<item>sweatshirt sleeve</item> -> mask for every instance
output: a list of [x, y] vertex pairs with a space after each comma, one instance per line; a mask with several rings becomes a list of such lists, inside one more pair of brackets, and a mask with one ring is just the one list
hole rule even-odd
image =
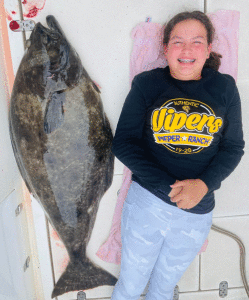
[[241, 104], [239, 92], [233, 79], [234, 85], [234, 89], [235, 91], [231, 101], [228, 106], [228, 107], [225, 125], [220, 143], [219, 150], [209, 165], [203, 173], [198, 177], [205, 182], [208, 187], [209, 192], [219, 189], [222, 181], [232, 173], [239, 163], [244, 153], [243, 149], [245, 144], [243, 138], [242, 123], [241, 108]]
[[131, 89], [125, 101], [117, 126], [113, 142], [112, 151], [119, 160], [131, 170], [133, 174], [145, 186], [155, 189], [160, 193], [167, 195], [171, 190], [170, 185], [174, 183], [176, 179], [171, 177], [168, 173], [161, 169], [159, 165], [153, 161], [144, 144], [142, 137], [143, 137], [143, 130], [145, 125], [146, 113], [146, 105], [145, 98], [137, 82], [137, 75], [133, 80]]

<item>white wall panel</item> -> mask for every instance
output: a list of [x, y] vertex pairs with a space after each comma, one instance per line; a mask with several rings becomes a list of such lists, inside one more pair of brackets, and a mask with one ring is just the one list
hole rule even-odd
[[37, 253], [36, 253], [38, 260], [39, 264], [39, 268], [41, 279], [40, 285], [41, 284], [44, 296], [44, 300], [50, 299], [54, 284], [53, 283], [53, 278], [51, 265], [51, 261], [49, 249], [48, 238], [46, 227], [45, 214], [38, 202], [31, 196], [32, 202], [32, 209], [33, 213], [35, 234], [37, 246]]
[[199, 255], [197, 255], [193, 262], [191, 264], [186, 271], [180, 280], [177, 284], [180, 292], [185, 292], [198, 291], [199, 289]]
[[[181, 294], [180, 292], [180, 300], [220, 300], [222, 299], [219, 295], [219, 291], [217, 290], [215, 291], [209, 291], [193, 293], [185, 293]], [[232, 290], [229, 290], [228, 295], [228, 296], [224, 298], [226, 300], [247, 300], [248, 298], [244, 290], [242, 289], [236, 289]]]
[[244, 137], [246, 143], [244, 156], [243, 156], [240, 164], [232, 174], [223, 182], [220, 190], [216, 191], [216, 207], [214, 211], [214, 216], [228, 216], [249, 214], [249, 209], [248, 194], [249, 190], [248, 179], [248, 174], [249, 156], [248, 152], [249, 132], [249, 122], [247, 114], [249, 108], [249, 104], [247, 100], [249, 90], [248, 86], [249, 80], [249, 58], [247, 54], [247, 50], [249, 45], [248, 39], [249, 33], [248, 19], [249, 11], [248, 0], [242, 0], [235, 2], [231, 0], [221, 0], [217, 1], [213, 0], [207, 0], [207, 12], [210, 13], [219, 10], [235, 10], [240, 12], [239, 44], [238, 69], [238, 78], [237, 85], [240, 93], [242, 105], [242, 114]]
[[[244, 137], [246, 144], [245, 149], [245, 153], [239, 165], [233, 173], [223, 182], [220, 190], [216, 191], [215, 195], [216, 199], [216, 207], [214, 211], [214, 218], [213, 223], [218, 225], [233, 232], [239, 236], [245, 244], [247, 253], [249, 248], [248, 239], [248, 216], [249, 212], [248, 193], [248, 171], [249, 157], [248, 153], [249, 127], [249, 123], [247, 115], [249, 108], [247, 97], [249, 91], [248, 86], [249, 81], [248, 68], [249, 59], [247, 54], [249, 29], [248, 24], [248, 17], [249, 9], [247, 0], [241, 0], [236, 2], [229, 0], [207, 0], [207, 13], [214, 12], [218, 10], [236, 10], [240, 12], [239, 48], [238, 67], [238, 78], [237, 85], [240, 93], [242, 105], [242, 114]], [[201, 289], [206, 290], [217, 289], [220, 282], [226, 280], [228, 281], [228, 286], [232, 288], [235, 287], [243, 286], [240, 273], [239, 262], [239, 248], [236, 242], [230, 238], [220, 234], [211, 230], [209, 237], [209, 245], [206, 252], [201, 258]], [[228, 299], [248, 299], [243, 288], [242, 289], [244, 295], [233, 294], [236, 290], [229, 290]], [[215, 297], [211, 298], [211, 292], [209, 292], [210, 298], [203, 297], [203, 299], [219, 299]], [[226, 218], [215, 218], [224, 216], [231, 216]], [[248, 260], [246, 260], [246, 266], [248, 270]], [[247, 271], [247, 279], [249, 274]]]
[[[24, 53], [24, 49], [23, 36], [22, 32], [15, 32], [10, 29], [9, 26], [10, 21], [7, 21], [8, 27], [9, 42], [10, 44], [11, 57], [13, 66], [14, 73], [15, 75], [19, 66], [19, 65]], [[6, 12], [11, 13], [9, 12], [13, 11], [16, 13], [12, 16], [14, 20], [20, 20], [21, 18], [21, 13], [19, 7], [18, 0], [4, 0], [4, 5]]]
[[[19, 174], [13, 153], [9, 134], [8, 113], [8, 104], [10, 95], [8, 89], [8, 83], [6, 74], [6, 70], [5, 59], [3, 51], [2, 52], [3, 47], [2, 36], [0, 39], [0, 83], [1, 81], [0, 88], [0, 202], [6, 198], [13, 190], [15, 187], [15, 182], [18, 178]], [[16, 52], [18, 53], [18, 49]]]
[[[4, 267], [0, 270], [4, 283], [8, 283], [8, 290], [5, 289], [4, 284], [0, 283], [0, 299], [9, 300], [8, 295], [13, 295], [13, 300], [17, 299], [24, 300], [39, 298], [43, 294], [38, 292], [39, 286], [37, 279], [34, 275], [36, 266], [36, 260], [31, 250], [29, 236], [31, 232], [27, 222], [27, 211], [29, 211], [28, 203], [24, 202], [24, 197], [21, 177], [16, 164], [10, 140], [8, 119], [9, 89], [9, 84], [7, 76], [11, 76], [8, 72], [12, 73], [11, 69], [6, 70], [7, 62], [10, 69], [10, 62], [12, 56], [12, 63], [15, 73], [24, 52], [22, 36], [16, 35], [7, 28], [5, 32], [5, 26], [1, 26], [0, 50], [0, 78], [1, 82], [0, 93], [0, 179], [0, 203], [1, 207], [0, 218], [0, 225], [2, 233], [1, 237], [0, 256], [0, 260], [4, 262]], [[6, 4], [5, 9], [12, 8], [16, 13], [16, 19], [20, 18], [18, 10], [18, 0], [10, 1], [6, 0], [4, 4]], [[17, 217], [15, 211], [19, 203], [23, 203], [23, 210]], [[28, 255], [30, 258], [29, 268], [24, 272], [23, 267]], [[3, 41], [6, 43], [7, 36], [9, 37], [10, 49], [11, 53], [5, 52], [8, 47]], [[1, 24], [5, 23], [5, 15], [1, 14]]]
[[[0, 202], [7, 197], [8, 194], [14, 189], [15, 185], [15, 180], [17, 180], [19, 174], [17, 168], [13, 153], [9, 134], [8, 113], [8, 109], [7, 102], [8, 98], [7, 85], [6, 78], [3, 72], [3, 64], [0, 64], [0, 83], [1, 81], [0, 90]], [[2, 56], [0, 52], [0, 61]]]
[[249, 206], [248, 195], [249, 193], [248, 176], [249, 154], [248, 150], [249, 134], [249, 121], [248, 116], [249, 105], [247, 101], [249, 90], [249, 81], [239, 80], [237, 85], [239, 90], [240, 95], [242, 104], [242, 114], [243, 128], [245, 143], [244, 155], [239, 165], [229, 177], [223, 181], [220, 189], [215, 192], [216, 206], [214, 212], [214, 217], [226, 216], [245, 215], [249, 214]]
[[[0, 300], [32, 300], [36, 298], [35, 291], [35, 286], [33, 278], [33, 263], [28, 241], [27, 230], [27, 223], [25, 217], [25, 205], [23, 205], [23, 209], [18, 216], [16, 213], [17, 206], [21, 203], [19, 194], [14, 190], [0, 205], [0, 237], [1, 241], [0, 254], [0, 277], [1, 281], [0, 290]], [[25, 262], [29, 255], [30, 259], [29, 267], [24, 271], [24, 266]]]
[[[208, 290], [217, 289], [221, 281], [227, 281], [229, 288], [243, 287], [243, 283], [240, 272], [240, 248], [235, 240], [227, 236], [211, 230], [209, 237], [209, 244], [205, 253], [201, 257], [201, 290]], [[248, 215], [243, 217], [214, 218], [213, 223], [218, 226], [227, 230], [237, 235], [241, 239], [245, 246], [247, 253], [249, 248], [249, 237], [248, 233], [249, 223], [249, 219]], [[246, 273], [247, 279], [249, 275], [249, 271], [247, 267]], [[248, 267], [248, 262], [246, 260], [247, 265]]]
[[[190, 292], [185, 293], [183, 292], [179, 292], [179, 300], [219, 300], [223, 299], [219, 296], [219, 291], [217, 290], [214, 290], [210, 291], [206, 291]], [[243, 288], [239, 288], [237, 289], [230, 289], [228, 292], [228, 293], [227, 297], [223, 298], [226, 300], [248, 300], [248, 298], [244, 289]], [[145, 298], [144, 296], [139, 299], [141, 300], [145, 300]], [[98, 300], [100, 299], [95, 299]]]

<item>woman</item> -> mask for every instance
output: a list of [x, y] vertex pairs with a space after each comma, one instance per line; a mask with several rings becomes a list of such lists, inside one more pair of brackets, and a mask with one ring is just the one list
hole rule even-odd
[[113, 143], [113, 152], [132, 172], [132, 183], [123, 210], [121, 230], [122, 238], [122, 254], [120, 275], [112, 296], [112, 300], [137, 300], [150, 280], [149, 290], [146, 296], [146, 300], [172, 300], [175, 286], [198, 252], [208, 235], [212, 224], [212, 215], [215, 204], [214, 191], [220, 187], [221, 183], [237, 166], [243, 154], [244, 143], [242, 129], [240, 97], [234, 79], [229, 75], [222, 74], [217, 71], [220, 64], [220, 55], [211, 52], [214, 29], [208, 17], [200, 11], [179, 13], [167, 23], [164, 32], [164, 44], [168, 66], [139, 74], [134, 78], [131, 89], [124, 104], [117, 127]]

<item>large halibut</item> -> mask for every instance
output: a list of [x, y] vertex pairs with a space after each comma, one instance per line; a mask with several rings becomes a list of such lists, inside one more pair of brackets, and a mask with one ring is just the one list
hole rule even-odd
[[111, 151], [111, 146], [113, 137], [109, 122], [104, 112], [98, 89], [83, 67], [77, 53], [69, 43], [58, 23], [53, 16], [47, 16], [48, 29], [38, 23], [31, 34], [28, 47], [18, 69], [11, 97], [9, 116], [11, 141], [18, 166], [22, 176], [29, 190], [41, 204], [50, 222], [66, 247], [70, 261], [65, 271], [59, 279], [54, 288], [52, 298], [67, 292], [77, 290], [84, 290], [103, 285], [114, 285], [117, 279], [108, 272], [93, 264], [86, 256], [86, 249], [94, 224], [100, 200], [105, 192], [112, 185], [114, 157]]

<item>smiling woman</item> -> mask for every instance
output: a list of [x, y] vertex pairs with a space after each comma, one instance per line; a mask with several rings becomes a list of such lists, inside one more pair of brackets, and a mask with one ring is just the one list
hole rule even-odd
[[[206, 32], [204, 35], [196, 36], [193, 40], [193, 44], [200, 44], [207, 41], [207, 45], [209, 45], [212, 49], [212, 45], [214, 38], [215, 30], [211, 21], [205, 17], [205, 15], [201, 13], [201, 14], [197, 11], [192, 12], [186, 12], [180, 13], [170, 20], [165, 27], [164, 33], [164, 37], [163, 42], [165, 46], [165, 51], [168, 45], [171, 38], [180, 38], [176, 42], [179, 46], [182, 42], [182, 37], [178, 36], [173, 36], [172, 32], [179, 23], [186, 21], [199, 21], [200, 25], [204, 26]], [[222, 56], [218, 53], [211, 51], [209, 55], [205, 62], [204, 67], [208, 67], [218, 71], [221, 64], [221, 60]]]
[[[125, 101], [119, 120], [113, 142], [112, 150], [119, 160], [132, 171], [132, 182], [124, 204], [121, 227], [122, 245], [121, 272], [112, 296], [112, 300], [137, 300], [150, 279], [150, 284], [146, 299], [172, 299], [175, 286], [200, 249], [209, 232], [212, 222], [212, 212], [215, 206], [214, 191], [220, 188], [221, 183], [237, 166], [243, 154], [244, 143], [242, 130], [240, 97], [234, 79], [230, 76], [215, 71], [220, 61], [215, 59], [215, 68], [210, 68], [209, 62], [214, 32], [212, 24], [204, 13], [196, 11], [176, 15], [166, 26], [164, 35], [165, 53], [168, 63], [167, 68], [160, 68], [139, 74], [133, 80], [131, 89]], [[195, 242], [185, 237], [192, 237]]]
[[165, 45], [165, 55], [169, 64], [171, 75], [175, 78], [181, 80], [199, 80], [201, 77], [201, 72], [204, 65], [206, 61], [210, 54], [212, 45], [208, 43], [207, 37], [207, 33], [204, 25], [200, 22], [196, 20], [186, 20], [177, 24], [171, 32], [169, 41], [167, 45]]

